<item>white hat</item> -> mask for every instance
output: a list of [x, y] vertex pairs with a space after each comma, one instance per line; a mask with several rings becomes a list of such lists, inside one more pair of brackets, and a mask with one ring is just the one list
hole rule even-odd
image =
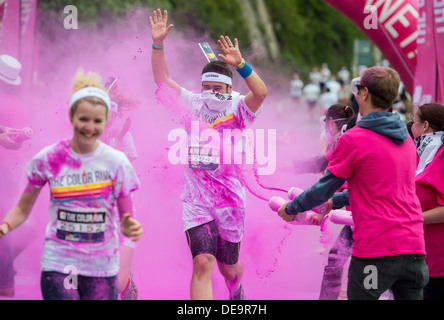
[[19, 74], [21, 70], [22, 66], [20, 62], [11, 56], [7, 55], [0, 55], [0, 80], [2, 80], [7, 83], [13, 85], [20, 85], [21, 81]]

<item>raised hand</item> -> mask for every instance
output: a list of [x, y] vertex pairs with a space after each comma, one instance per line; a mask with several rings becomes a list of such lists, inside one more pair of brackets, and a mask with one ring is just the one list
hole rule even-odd
[[7, 149], [14, 150], [21, 148], [21, 142], [17, 142], [13, 139], [18, 135], [20, 131], [18, 129], [6, 127], [3, 127], [1, 132], [0, 133], [0, 146], [2, 146]]
[[237, 38], [234, 38], [234, 45], [228, 36], [220, 36], [220, 40], [218, 40], [218, 44], [221, 49], [223, 52], [223, 54], [218, 54], [219, 57], [225, 62], [230, 65], [234, 67], [237, 67], [242, 61], [242, 56], [238, 46], [238, 42]]
[[162, 10], [158, 9], [153, 12], [153, 16], [151, 17], [150, 15], [149, 19], [151, 26], [152, 30], [151, 30], [153, 42], [154, 44], [159, 46], [163, 46], [163, 42], [166, 37], [173, 26], [173, 24], [171, 24], [167, 26], [168, 16], [167, 10], [164, 10], [163, 17], [161, 11]]

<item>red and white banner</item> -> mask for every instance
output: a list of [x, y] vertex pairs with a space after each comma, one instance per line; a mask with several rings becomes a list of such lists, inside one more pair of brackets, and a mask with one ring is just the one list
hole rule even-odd
[[[433, 10], [434, 16], [434, 27], [435, 45], [436, 49], [435, 49], [437, 60], [436, 58], [437, 69], [438, 67], [437, 95], [436, 100], [439, 102], [444, 103], [444, 0], [434, 0], [433, 2], [434, 6]], [[430, 0], [426, 2], [431, 2]]]
[[418, 55], [415, 75], [413, 101], [414, 105], [419, 105], [436, 100], [437, 86], [437, 61], [434, 25], [433, 1], [428, 1], [427, 5], [425, 1], [419, 1], [418, 35], [417, 44]]
[[[354, 22], [356, 26], [360, 28], [366, 36], [376, 44], [390, 63], [399, 73], [406, 88], [409, 92], [413, 92], [415, 70], [417, 59], [416, 40], [418, 36], [417, 27], [417, 23], [419, 15], [418, 10], [418, 0], [343, 0], [339, 1], [335, 0], [324, 0], [329, 4]], [[429, 2], [438, 0], [426, 0]]]

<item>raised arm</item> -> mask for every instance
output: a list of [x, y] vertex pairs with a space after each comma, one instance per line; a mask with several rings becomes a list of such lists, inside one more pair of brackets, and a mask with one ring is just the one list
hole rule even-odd
[[245, 103], [252, 112], [256, 112], [262, 104], [268, 92], [264, 83], [257, 73], [254, 71], [249, 72], [249, 65], [243, 65], [244, 61], [238, 46], [238, 41], [236, 37], [233, 44], [228, 36], [221, 36], [217, 43], [223, 52], [223, 54], [217, 55], [227, 63], [237, 69], [239, 73], [244, 79], [250, 91], [245, 98]]
[[162, 83], [173, 89], [179, 95], [181, 91], [181, 87], [170, 77], [165, 57], [164, 50], [164, 41], [167, 36], [173, 25], [171, 24], [167, 26], [168, 15], [167, 10], [164, 10], [163, 16], [160, 9], [157, 9], [149, 19], [151, 26], [153, 44], [152, 45], [152, 56], [151, 60], [154, 79], [157, 85]]

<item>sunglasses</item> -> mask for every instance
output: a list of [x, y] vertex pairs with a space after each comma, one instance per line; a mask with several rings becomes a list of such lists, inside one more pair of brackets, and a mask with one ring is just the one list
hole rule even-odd
[[[348, 120], [348, 118], [339, 118], [335, 119], [331, 118], [331, 119], [333, 122], [340, 121]], [[326, 116], [327, 115], [325, 115], [321, 117], [320, 120], [320, 121], [325, 122], [328, 120]]]
[[355, 86], [357, 90], [356, 91], [356, 95], [359, 91], [360, 90], [364, 88], [367, 88], [368, 92], [374, 96], [387, 103], [389, 103], [389, 101], [386, 101], [388, 100], [384, 98], [377, 94], [371, 89], [365, 86], [358, 84], [355, 85]]

